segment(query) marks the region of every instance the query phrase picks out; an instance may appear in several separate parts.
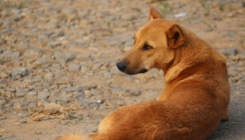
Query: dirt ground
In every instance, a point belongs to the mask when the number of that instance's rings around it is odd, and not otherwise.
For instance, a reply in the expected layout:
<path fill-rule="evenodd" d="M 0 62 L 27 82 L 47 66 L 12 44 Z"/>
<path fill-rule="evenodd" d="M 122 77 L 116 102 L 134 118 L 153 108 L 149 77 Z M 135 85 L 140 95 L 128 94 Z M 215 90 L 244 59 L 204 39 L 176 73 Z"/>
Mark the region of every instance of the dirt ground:
<path fill-rule="evenodd" d="M 27 0 L 14 1 L 0 0 L 0 140 L 52 140 L 56 137 L 69 132 L 81 134 L 86 134 L 96 131 L 100 120 L 108 114 L 122 106 L 156 99 L 162 90 L 164 81 L 162 71 L 152 70 L 145 74 L 130 76 L 118 71 L 115 64 L 133 46 L 133 37 L 137 30 L 148 21 L 148 4 L 160 11 L 166 19 L 172 20 L 195 33 L 211 45 L 218 51 L 226 56 L 229 73 L 229 79 L 232 89 L 231 101 L 229 106 L 230 121 L 221 124 L 215 133 L 211 136 L 210 140 L 245 140 L 245 11 L 245 0 L 177 0 L 173 1 L 151 0 Z"/>

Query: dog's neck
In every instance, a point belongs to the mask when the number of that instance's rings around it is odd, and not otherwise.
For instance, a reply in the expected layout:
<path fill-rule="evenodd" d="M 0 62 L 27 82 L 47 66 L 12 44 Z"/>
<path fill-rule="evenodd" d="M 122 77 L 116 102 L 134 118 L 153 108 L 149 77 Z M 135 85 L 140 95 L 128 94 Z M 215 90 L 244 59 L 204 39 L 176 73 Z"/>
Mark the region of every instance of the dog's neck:
<path fill-rule="evenodd" d="M 204 62 L 209 58 L 211 54 L 205 52 L 208 50 L 213 49 L 201 39 L 194 34 L 189 31 L 185 29 L 184 31 L 185 33 L 185 38 L 186 40 L 184 44 L 175 50 L 175 57 L 174 59 L 164 71 L 164 78 L 167 83 L 172 81 L 177 78 L 180 74 L 182 72 L 187 69 L 194 67 L 199 64 Z M 197 55 L 201 50 L 203 54 L 204 55 Z"/>

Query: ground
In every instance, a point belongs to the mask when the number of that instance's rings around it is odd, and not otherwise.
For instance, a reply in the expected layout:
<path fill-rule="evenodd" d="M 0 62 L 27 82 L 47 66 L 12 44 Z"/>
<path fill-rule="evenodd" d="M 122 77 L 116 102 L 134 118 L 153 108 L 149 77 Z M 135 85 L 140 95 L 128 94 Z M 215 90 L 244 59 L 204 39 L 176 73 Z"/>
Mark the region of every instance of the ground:
<path fill-rule="evenodd" d="M 205 0 L 179 0 L 171 1 L 149 0 L 31 0 L 0 0 L 0 140 L 51 140 L 60 135 L 70 132 L 85 134 L 95 131 L 100 120 L 114 110 L 124 105 L 157 99 L 162 90 L 164 81 L 162 71 L 152 70 L 145 74 L 130 76 L 118 71 L 115 64 L 133 45 L 133 37 L 137 30 L 148 21 L 148 4 L 160 11 L 166 19 L 172 20 L 195 33 L 203 39 L 218 51 L 226 56 L 231 87 L 231 99 L 230 103 L 229 122 L 221 123 L 219 127 L 209 140 L 245 140 L 245 38 L 245 2 L 241 0 L 215 0 L 211 1 Z"/>

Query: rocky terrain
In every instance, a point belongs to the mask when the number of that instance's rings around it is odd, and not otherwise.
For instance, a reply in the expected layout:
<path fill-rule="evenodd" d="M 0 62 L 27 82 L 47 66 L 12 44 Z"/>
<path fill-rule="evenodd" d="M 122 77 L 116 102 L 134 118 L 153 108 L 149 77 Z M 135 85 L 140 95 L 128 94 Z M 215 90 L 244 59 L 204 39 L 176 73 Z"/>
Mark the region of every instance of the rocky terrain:
<path fill-rule="evenodd" d="M 220 52 L 226 56 L 229 73 L 229 78 L 232 89 L 230 107 L 230 121 L 221 124 L 210 140 L 245 140 L 245 2 L 241 0 L 178 0 L 172 1 L 148 0 L 24 0 L 0 0 L 0 140 L 51 140 L 58 136 L 68 132 L 73 132 L 81 134 L 96 131 L 99 121 L 109 113 L 118 108 L 127 104 L 137 103 L 156 99 L 161 92 L 164 81 L 162 71 L 152 70 L 145 74 L 130 76 L 119 72 L 114 64 L 133 46 L 133 37 L 137 30 L 148 21 L 148 5 L 150 4 L 161 12 L 165 18 L 172 20 L 194 32 Z"/>

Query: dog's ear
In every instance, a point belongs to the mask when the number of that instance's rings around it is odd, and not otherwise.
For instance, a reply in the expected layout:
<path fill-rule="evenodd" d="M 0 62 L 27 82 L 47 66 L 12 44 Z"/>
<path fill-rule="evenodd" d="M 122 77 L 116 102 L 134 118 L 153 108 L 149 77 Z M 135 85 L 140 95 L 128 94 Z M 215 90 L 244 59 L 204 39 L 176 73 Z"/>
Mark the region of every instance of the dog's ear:
<path fill-rule="evenodd" d="M 183 32 L 182 32 L 180 27 L 177 25 L 175 24 L 171 26 L 170 29 L 167 30 L 166 33 L 168 47 L 171 49 L 173 49 L 177 48 L 183 44 L 184 44 L 184 36 Z"/>
<path fill-rule="evenodd" d="M 159 12 L 154 9 L 150 6 L 148 6 L 149 12 L 149 20 L 155 19 L 158 18 L 163 18 Z"/>

